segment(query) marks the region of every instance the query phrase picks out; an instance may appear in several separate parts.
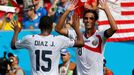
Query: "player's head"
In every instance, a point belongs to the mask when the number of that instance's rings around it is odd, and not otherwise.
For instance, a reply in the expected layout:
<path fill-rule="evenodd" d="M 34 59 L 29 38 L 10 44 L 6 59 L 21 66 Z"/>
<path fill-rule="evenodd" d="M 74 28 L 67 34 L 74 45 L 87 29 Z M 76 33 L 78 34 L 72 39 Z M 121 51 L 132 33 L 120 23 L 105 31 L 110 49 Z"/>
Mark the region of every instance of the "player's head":
<path fill-rule="evenodd" d="M 46 31 L 50 33 L 51 33 L 51 32 L 53 28 L 53 21 L 51 17 L 47 16 L 43 16 L 40 20 L 39 27 L 41 30 L 42 31 Z"/>
<path fill-rule="evenodd" d="M 95 27 L 95 24 L 98 19 L 98 13 L 94 10 L 86 10 L 83 15 L 83 22 L 85 26 L 86 29 L 91 29 Z"/>
<path fill-rule="evenodd" d="M 65 63 L 70 60 L 70 52 L 65 49 L 62 49 L 61 52 L 61 56 L 63 63 Z"/>

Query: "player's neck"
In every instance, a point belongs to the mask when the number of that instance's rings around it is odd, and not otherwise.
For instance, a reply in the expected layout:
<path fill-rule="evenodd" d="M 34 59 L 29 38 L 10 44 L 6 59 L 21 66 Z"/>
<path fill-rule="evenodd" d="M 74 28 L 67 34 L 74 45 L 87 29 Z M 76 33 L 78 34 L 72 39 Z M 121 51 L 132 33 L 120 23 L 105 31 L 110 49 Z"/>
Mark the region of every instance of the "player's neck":
<path fill-rule="evenodd" d="M 89 29 L 85 30 L 85 35 L 87 38 L 91 36 L 95 33 L 96 30 L 93 28 L 94 29 Z"/>
<path fill-rule="evenodd" d="M 51 34 L 47 32 L 46 32 L 44 32 L 38 35 L 43 36 L 47 36 Z"/>

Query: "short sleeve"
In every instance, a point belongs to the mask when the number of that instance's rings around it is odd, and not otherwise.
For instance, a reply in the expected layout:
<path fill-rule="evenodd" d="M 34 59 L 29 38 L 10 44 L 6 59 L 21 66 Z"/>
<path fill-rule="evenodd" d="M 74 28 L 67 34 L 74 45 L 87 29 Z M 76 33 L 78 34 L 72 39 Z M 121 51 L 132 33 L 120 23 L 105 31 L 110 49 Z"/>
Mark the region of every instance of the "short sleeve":
<path fill-rule="evenodd" d="M 76 34 L 74 30 L 68 30 L 68 37 L 71 39 L 76 39 Z"/>
<path fill-rule="evenodd" d="M 100 35 L 103 41 L 106 41 L 107 38 L 104 36 L 105 29 L 104 31 L 99 31 L 98 30 L 97 35 Z"/>
<path fill-rule="evenodd" d="M 15 46 L 17 48 L 26 48 L 30 47 L 30 37 L 32 36 L 28 35 L 24 37 L 22 38 L 24 39 L 16 41 Z"/>
<path fill-rule="evenodd" d="M 73 47 L 75 42 L 73 39 L 70 39 L 64 36 L 59 36 L 59 40 L 61 41 L 62 48 L 64 48 Z"/>

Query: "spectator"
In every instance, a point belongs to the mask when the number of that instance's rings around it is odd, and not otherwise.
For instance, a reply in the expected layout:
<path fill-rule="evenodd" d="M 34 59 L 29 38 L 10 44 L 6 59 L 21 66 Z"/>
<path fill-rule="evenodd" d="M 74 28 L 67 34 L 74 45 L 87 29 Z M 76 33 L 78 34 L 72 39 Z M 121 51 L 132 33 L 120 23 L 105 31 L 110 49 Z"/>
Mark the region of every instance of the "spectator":
<path fill-rule="evenodd" d="M 25 11 L 26 15 L 23 20 L 22 22 L 23 26 L 23 29 L 38 29 L 39 23 L 39 21 L 41 17 L 36 14 L 35 10 L 34 5 L 30 5 L 24 8 L 24 13 Z"/>
<path fill-rule="evenodd" d="M 14 19 L 14 14 L 10 13 L 5 14 L 5 15 L 4 19 L 3 17 L 0 23 L 0 30 L 14 30 L 12 28 L 12 24 L 11 23 Z M 18 24 L 20 28 L 21 26 L 21 25 L 19 21 Z"/>
<path fill-rule="evenodd" d="M 11 54 L 13 53 L 8 53 L 8 57 L 10 60 L 10 64 L 8 66 L 8 71 L 6 75 L 25 75 L 25 74 L 22 68 L 19 68 L 21 67 L 17 64 L 19 64 L 19 60 L 17 56 L 18 55 Z"/>
<path fill-rule="evenodd" d="M 12 20 L 19 20 L 17 19 L 17 14 L 19 12 L 19 10 L 15 10 L 18 9 L 17 4 L 16 5 L 13 2 L 12 0 L 1 0 L 0 5 L 4 6 L 4 8 L 1 9 L 1 11 L 0 11 L 0 19 L 1 21 L 0 21 L 0 30 L 12 30 L 11 25 L 10 23 Z M 19 24 L 18 25 L 20 26 L 20 23 L 18 22 Z M 11 8 L 11 10 L 7 10 Z M 14 5 L 15 5 L 15 6 Z"/>
<path fill-rule="evenodd" d="M 112 71 L 107 67 L 106 66 L 106 60 L 105 59 L 103 60 L 104 64 L 103 65 L 104 75 L 114 75 Z"/>
<path fill-rule="evenodd" d="M 63 63 L 59 65 L 60 75 L 77 75 L 76 66 L 76 64 L 70 61 L 70 56 L 71 58 L 70 54 L 66 49 L 62 49 L 61 51 L 61 55 L 62 61 Z"/>
<path fill-rule="evenodd" d="M 51 1 L 49 0 L 44 0 L 44 6 L 48 12 L 51 7 L 52 4 L 53 2 L 54 4 L 54 0 L 51 4 Z"/>
<path fill-rule="evenodd" d="M 78 8 L 74 11 L 76 12 L 80 15 L 81 19 L 83 16 L 83 12 L 80 11 L 90 10 L 89 9 L 97 10 L 98 2 L 98 0 L 85 0 L 85 3 L 84 0 L 83 1 L 82 3 L 82 0 L 79 0 L 78 5 L 77 3 Z"/>
<path fill-rule="evenodd" d="M 41 0 L 33 0 L 33 4 L 35 5 L 35 10 L 37 15 L 41 17 L 46 16 L 48 14 L 47 10 L 43 7 L 41 7 L 39 3 L 40 3 Z"/>
<path fill-rule="evenodd" d="M 0 0 L 0 5 L 4 5 L 8 6 L 9 1 L 7 0 Z"/>
<path fill-rule="evenodd" d="M 59 0 L 54 0 L 53 4 L 52 2 L 51 4 L 52 4 L 50 8 L 48 10 L 48 16 L 54 16 L 55 13 L 57 9 L 57 7 Z"/>
<path fill-rule="evenodd" d="M 55 14 L 54 15 L 54 22 L 57 23 L 61 15 L 65 12 L 67 8 L 70 4 L 71 3 L 67 0 L 59 0 L 59 4 L 58 2 L 57 7 Z M 72 15 L 73 15 L 73 12 L 70 12 L 67 17 L 66 21 L 69 21 L 70 20 Z M 76 2 L 77 4 L 77 0 L 75 0 Z M 57 2 L 57 1 L 56 0 L 56 2 Z M 65 22 L 65 24 L 66 24 L 66 23 Z"/>

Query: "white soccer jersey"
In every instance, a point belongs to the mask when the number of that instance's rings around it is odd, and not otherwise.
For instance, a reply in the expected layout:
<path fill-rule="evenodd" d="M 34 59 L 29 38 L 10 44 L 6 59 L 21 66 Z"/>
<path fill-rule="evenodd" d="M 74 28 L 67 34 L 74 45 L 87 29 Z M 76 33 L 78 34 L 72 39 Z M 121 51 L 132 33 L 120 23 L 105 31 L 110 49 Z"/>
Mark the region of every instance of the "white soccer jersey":
<path fill-rule="evenodd" d="M 59 75 L 58 70 L 59 61 L 60 57 L 60 50 L 64 48 L 71 47 L 74 45 L 74 40 L 70 40 L 70 39 L 64 36 L 52 36 L 54 35 L 45 36 L 33 35 L 35 36 L 31 35 L 29 35 L 25 36 L 22 40 L 16 42 L 15 44 L 16 48 L 27 48 L 29 51 L 30 55 L 32 71 L 32 75 Z"/>
<path fill-rule="evenodd" d="M 84 36 L 84 34 L 83 32 L 84 43 L 85 44 L 84 47 L 78 49 L 77 52 L 77 65 L 78 75 L 103 75 L 103 56 L 102 52 L 104 45 L 104 44 L 106 40 L 106 38 L 104 36 L 104 31 L 95 31 L 95 32 L 91 37 L 87 38 Z M 68 36 L 71 38 L 75 38 L 77 36 L 75 36 L 76 34 L 73 30 L 69 30 L 69 32 Z"/>

